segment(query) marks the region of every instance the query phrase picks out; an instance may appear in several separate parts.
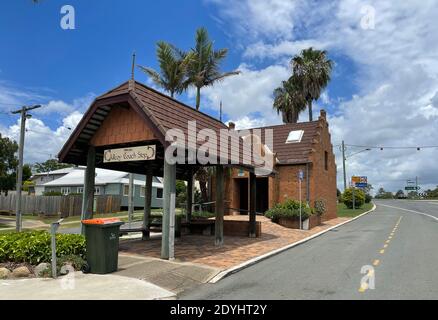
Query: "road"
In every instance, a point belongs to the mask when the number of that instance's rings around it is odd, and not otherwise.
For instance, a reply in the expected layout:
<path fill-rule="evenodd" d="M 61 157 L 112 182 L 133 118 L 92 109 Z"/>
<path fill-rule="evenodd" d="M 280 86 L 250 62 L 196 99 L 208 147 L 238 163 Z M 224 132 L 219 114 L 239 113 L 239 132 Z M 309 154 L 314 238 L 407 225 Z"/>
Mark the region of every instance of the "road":
<path fill-rule="evenodd" d="M 204 285 L 182 295 L 180 299 L 438 299 L 438 202 L 420 202 L 403 200 L 376 201 L 377 209 L 373 212 L 310 241 L 265 260 L 213 284 Z"/>

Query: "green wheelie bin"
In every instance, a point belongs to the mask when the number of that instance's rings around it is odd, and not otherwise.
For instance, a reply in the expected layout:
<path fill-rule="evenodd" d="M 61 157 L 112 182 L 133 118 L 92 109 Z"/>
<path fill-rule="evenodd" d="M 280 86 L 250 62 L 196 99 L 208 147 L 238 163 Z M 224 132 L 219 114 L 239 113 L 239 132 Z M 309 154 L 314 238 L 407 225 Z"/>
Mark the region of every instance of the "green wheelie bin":
<path fill-rule="evenodd" d="M 119 227 L 125 223 L 119 220 L 121 219 L 113 218 L 108 218 L 104 219 L 97 219 L 81 220 L 85 230 L 87 268 L 83 271 L 97 274 L 104 274 L 117 271 L 118 267 L 119 232 Z"/>

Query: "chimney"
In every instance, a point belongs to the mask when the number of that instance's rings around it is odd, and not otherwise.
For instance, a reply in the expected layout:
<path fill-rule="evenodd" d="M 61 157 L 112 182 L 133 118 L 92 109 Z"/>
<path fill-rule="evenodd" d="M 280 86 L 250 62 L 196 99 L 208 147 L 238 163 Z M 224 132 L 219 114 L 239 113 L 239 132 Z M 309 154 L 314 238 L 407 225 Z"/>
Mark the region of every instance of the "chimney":
<path fill-rule="evenodd" d="M 326 121 L 326 111 L 323 109 L 321 109 L 320 114 L 320 118 Z"/>
<path fill-rule="evenodd" d="M 235 130 L 235 123 L 233 122 L 229 122 L 228 125 L 229 129 L 231 130 Z"/>

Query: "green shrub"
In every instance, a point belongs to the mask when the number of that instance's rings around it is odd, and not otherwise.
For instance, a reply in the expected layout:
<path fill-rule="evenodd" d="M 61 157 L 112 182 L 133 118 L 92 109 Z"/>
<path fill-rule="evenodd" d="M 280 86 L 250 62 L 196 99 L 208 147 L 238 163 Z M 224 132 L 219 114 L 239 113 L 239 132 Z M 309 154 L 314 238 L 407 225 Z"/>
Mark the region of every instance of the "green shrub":
<path fill-rule="evenodd" d="M 353 192 L 352 194 L 353 188 L 349 188 L 344 191 L 343 196 L 343 201 L 347 207 L 347 208 L 352 209 L 353 207 Z M 362 190 L 358 189 L 354 189 L 355 201 L 355 207 L 358 208 L 362 207 L 365 202 L 365 194 Z"/>
<path fill-rule="evenodd" d="M 300 214 L 300 203 L 297 201 L 291 199 L 276 205 L 272 208 L 265 212 L 265 216 L 269 218 L 274 222 L 278 222 L 279 218 L 299 218 Z M 306 220 L 312 213 L 312 209 L 308 205 L 303 203 L 301 210 L 301 214 L 302 220 Z"/>
<path fill-rule="evenodd" d="M 0 262 L 14 262 L 19 263 L 26 262 L 35 265 L 44 262 L 51 262 L 51 235 L 45 231 L 31 231 L 33 232 L 9 233 L 0 235 Z M 85 239 L 82 235 L 68 234 L 57 234 L 56 237 L 57 256 L 59 257 L 73 255 L 85 257 Z"/>
<path fill-rule="evenodd" d="M 326 201 L 323 199 L 317 199 L 319 200 L 315 200 L 314 205 L 314 211 L 317 215 L 321 216 L 322 215 L 326 212 Z"/>
<path fill-rule="evenodd" d="M 208 218 L 215 217 L 215 213 L 214 213 L 207 211 L 193 211 L 192 213 L 192 217 L 195 218 Z"/>
<path fill-rule="evenodd" d="M 366 194 L 365 197 L 365 203 L 370 203 L 372 199 L 372 196 L 370 194 Z"/>
<path fill-rule="evenodd" d="M 45 191 L 43 194 L 43 196 L 62 196 L 63 194 L 61 192 L 55 191 Z"/>

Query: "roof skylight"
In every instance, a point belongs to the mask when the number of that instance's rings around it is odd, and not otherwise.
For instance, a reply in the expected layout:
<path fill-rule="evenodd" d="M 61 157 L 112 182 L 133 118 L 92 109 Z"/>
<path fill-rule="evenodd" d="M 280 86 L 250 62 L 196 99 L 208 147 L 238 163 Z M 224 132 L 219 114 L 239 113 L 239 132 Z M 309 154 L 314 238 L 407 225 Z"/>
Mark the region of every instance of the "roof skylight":
<path fill-rule="evenodd" d="M 301 142 L 302 136 L 303 138 L 304 130 L 295 130 L 290 132 L 287 138 L 286 143 L 297 143 Z"/>

